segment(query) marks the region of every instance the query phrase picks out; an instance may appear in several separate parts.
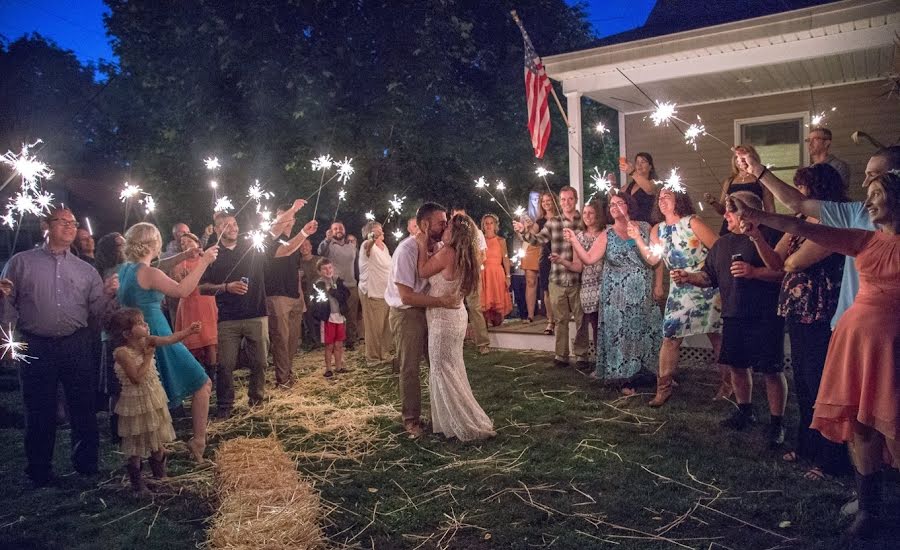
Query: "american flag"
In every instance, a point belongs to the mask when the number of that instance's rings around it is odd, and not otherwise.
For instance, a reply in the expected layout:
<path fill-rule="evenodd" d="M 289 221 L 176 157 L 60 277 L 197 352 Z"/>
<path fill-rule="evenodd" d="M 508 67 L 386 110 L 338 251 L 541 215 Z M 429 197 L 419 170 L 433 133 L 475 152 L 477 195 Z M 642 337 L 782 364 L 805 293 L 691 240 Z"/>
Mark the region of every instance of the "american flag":
<path fill-rule="evenodd" d="M 536 52 L 524 27 L 519 18 L 514 18 L 524 39 L 524 68 L 526 99 L 528 112 L 528 127 L 536 158 L 542 159 L 550 136 L 551 126 L 548 99 L 551 92 L 551 86 L 540 58 Z"/>

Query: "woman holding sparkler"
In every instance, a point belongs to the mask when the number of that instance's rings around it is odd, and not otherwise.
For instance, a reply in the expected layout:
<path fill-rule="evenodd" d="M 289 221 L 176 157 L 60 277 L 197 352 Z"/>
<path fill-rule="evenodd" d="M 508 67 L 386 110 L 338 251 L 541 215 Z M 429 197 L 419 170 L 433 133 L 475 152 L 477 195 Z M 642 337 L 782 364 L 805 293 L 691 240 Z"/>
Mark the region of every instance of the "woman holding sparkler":
<path fill-rule="evenodd" d="M 426 310 L 428 329 L 428 348 L 430 367 L 429 381 L 433 432 L 467 441 L 496 436 L 492 422 L 475 399 L 467 377 L 463 354 L 463 345 L 468 319 L 465 308 L 432 307 Z M 424 233 L 416 237 L 418 249 L 417 263 L 418 277 L 427 278 L 430 285 L 429 295 L 435 297 L 458 295 L 460 300 L 471 293 L 479 281 L 479 255 L 475 222 L 469 216 L 458 214 L 452 217 L 443 234 L 443 247 L 432 256 L 428 255 L 428 235 Z"/>
<path fill-rule="evenodd" d="M 643 259 L 629 235 L 629 225 L 635 225 L 646 243 L 649 238 L 649 223 L 630 221 L 629 213 L 634 206 L 632 196 L 622 191 L 614 191 L 609 194 L 609 214 L 614 223 L 598 236 L 589 250 L 585 250 L 572 230 L 564 229 L 564 237 L 571 245 L 575 254 L 584 264 L 592 265 L 605 260 L 601 279 L 600 306 L 600 327 L 597 338 L 597 362 L 593 377 L 622 387 L 626 395 L 634 394 L 634 388 L 652 380 L 650 373 L 656 370 L 657 352 L 660 346 L 662 321 L 660 310 L 653 300 L 653 269 Z"/>
<path fill-rule="evenodd" d="M 481 308 L 486 321 L 492 326 L 499 326 L 503 320 L 512 310 L 512 303 L 510 295 L 511 270 L 506 241 L 497 235 L 499 220 L 495 214 L 487 214 L 482 217 L 481 226 L 487 247 L 485 253 L 483 268 L 481 272 L 481 289 L 480 296 Z"/>
<path fill-rule="evenodd" d="M 357 261 L 359 269 L 358 287 L 361 298 L 364 322 L 366 357 L 367 363 L 371 365 L 379 364 L 389 360 L 392 352 L 392 339 L 389 323 L 389 309 L 384 299 L 392 260 L 391 255 L 384 241 L 383 225 L 373 220 L 365 225 L 362 232 L 365 239 Z"/>
<path fill-rule="evenodd" d="M 218 335 L 218 312 L 214 296 L 201 295 L 196 287 L 188 296 L 179 300 L 176 314 L 174 331 L 178 332 L 187 329 L 196 321 L 201 321 L 201 331 L 188 335 L 182 342 L 205 368 L 208 375 L 213 378 L 215 374 L 215 367 L 218 363 L 217 353 Z M 201 257 L 184 260 L 173 269 L 173 279 L 179 282 L 183 280 L 203 261 Z M 179 238 L 181 251 L 186 251 L 200 247 L 200 239 L 192 233 L 185 233 Z"/>
<path fill-rule="evenodd" d="M 774 195 L 757 180 L 750 171 L 746 161 L 735 153 L 731 161 L 731 176 L 722 182 L 722 190 L 718 200 L 709 193 L 704 194 L 705 201 L 716 210 L 723 217 L 725 213 L 724 201 L 729 194 L 740 191 L 749 191 L 762 199 L 765 212 L 775 212 Z M 757 164 L 760 164 L 760 156 L 754 147 L 750 145 L 740 145 L 739 147 L 747 151 Z M 723 219 L 719 234 L 721 236 L 729 233 L 727 221 Z"/>
<path fill-rule="evenodd" d="M 653 217 L 660 222 L 651 229 L 649 245 L 635 225 L 629 225 L 628 234 L 636 243 L 637 249 L 646 263 L 655 266 L 664 261 L 667 268 L 696 272 L 702 268 L 709 250 L 718 238 L 715 234 L 695 213 L 692 201 L 688 194 L 663 187 L 658 191 Z M 714 356 L 717 360 L 721 343 L 721 300 L 717 288 L 703 288 L 672 282 L 666 303 L 663 324 L 663 340 L 659 355 L 659 367 L 656 395 L 649 403 L 651 407 L 660 407 L 671 397 L 680 348 L 684 337 L 696 334 L 706 334 L 713 348 Z M 730 397 L 732 390 L 730 370 L 719 364 L 721 384 L 715 398 L 720 399 Z"/>
<path fill-rule="evenodd" d="M 811 427 L 835 443 L 848 442 L 856 474 L 859 510 L 846 535 L 867 538 L 881 527 L 879 516 L 885 508 L 881 496 L 883 460 L 889 456 L 894 467 L 900 465 L 900 343 L 900 317 L 896 314 L 900 305 L 900 171 L 893 170 L 874 178 L 868 187 L 865 207 L 873 224 L 879 230 L 844 229 L 809 223 L 792 216 L 774 214 L 752 208 L 740 200 L 729 199 L 729 207 L 746 222 L 773 228 L 805 238 L 834 252 L 855 257 L 860 277 L 860 289 L 852 305 L 839 320 L 830 342 L 822 381 L 816 400 Z M 753 171 L 761 178 L 765 172 L 764 167 L 755 164 Z"/>
<path fill-rule="evenodd" d="M 553 335 L 555 328 L 555 321 L 549 295 L 549 283 L 551 267 L 550 254 L 550 242 L 542 244 L 528 244 L 525 256 L 522 261 L 522 267 L 525 271 L 526 281 L 526 301 L 528 305 L 529 319 L 533 319 L 536 308 L 537 297 L 540 297 L 543 302 L 547 318 L 547 325 L 544 330 L 544 334 Z M 558 215 L 556 200 L 550 192 L 542 192 L 538 202 L 539 214 L 534 224 L 530 225 L 529 230 L 534 234 L 540 233 L 547 221 Z"/>
<path fill-rule="evenodd" d="M 148 324 L 152 336 L 170 336 L 172 331 L 162 312 L 160 304 L 163 296 L 188 297 L 196 288 L 203 273 L 217 257 L 219 247 L 213 246 L 204 252 L 198 265 L 179 282 L 174 281 L 162 271 L 150 265 L 153 260 L 159 256 L 162 248 L 162 241 L 159 231 L 154 225 L 142 222 L 134 225 L 126 233 L 125 253 L 127 261 L 119 270 L 120 285 L 117 296 L 120 306 L 140 308 Z M 178 404 L 189 395 L 193 395 L 192 412 L 193 436 L 187 444 L 195 461 L 202 461 L 206 443 L 206 434 L 211 383 L 204 369 L 183 344 L 179 343 L 157 349 L 157 367 L 171 407 Z"/>
<path fill-rule="evenodd" d="M 631 197 L 634 205 L 629 217 L 635 221 L 651 222 L 651 212 L 654 206 L 654 198 L 657 188 L 655 181 L 658 178 L 652 156 L 646 152 L 640 152 L 635 155 L 633 164 L 624 157 L 619 157 L 619 168 L 632 178 L 623 191 Z"/>

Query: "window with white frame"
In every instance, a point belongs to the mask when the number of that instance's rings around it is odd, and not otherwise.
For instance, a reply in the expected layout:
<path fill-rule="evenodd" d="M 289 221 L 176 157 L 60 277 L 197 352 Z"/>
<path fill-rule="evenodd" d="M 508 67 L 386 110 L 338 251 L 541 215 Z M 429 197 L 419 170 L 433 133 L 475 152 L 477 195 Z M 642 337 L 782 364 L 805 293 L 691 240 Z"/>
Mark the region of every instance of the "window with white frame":
<path fill-rule="evenodd" d="M 809 117 L 808 112 L 801 112 L 735 120 L 734 126 L 736 143 L 752 145 L 758 152 L 763 164 L 767 165 L 772 173 L 787 183 L 791 183 L 797 169 L 808 164 L 804 140 Z M 780 212 L 784 208 L 776 201 L 777 208 Z"/>

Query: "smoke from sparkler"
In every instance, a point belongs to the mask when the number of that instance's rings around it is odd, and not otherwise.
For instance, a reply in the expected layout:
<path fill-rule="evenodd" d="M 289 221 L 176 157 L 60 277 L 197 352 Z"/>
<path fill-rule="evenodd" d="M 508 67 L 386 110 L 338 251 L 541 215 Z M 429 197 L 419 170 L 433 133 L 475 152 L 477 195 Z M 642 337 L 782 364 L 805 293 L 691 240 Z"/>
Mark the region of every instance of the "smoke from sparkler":
<path fill-rule="evenodd" d="M 334 163 L 337 165 L 337 179 L 342 185 L 348 183 L 350 176 L 354 173 L 354 169 L 351 164 L 352 158 L 348 159 L 347 157 L 342 161 Z"/>
<path fill-rule="evenodd" d="M 228 212 L 234 209 L 234 206 L 232 202 L 227 196 L 223 196 L 216 200 L 214 207 L 214 212 Z"/>
<path fill-rule="evenodd" d="M 203 160 L 204 163 L 207 170 L 215 170 L 220 169 L 221 165 L 217 157 L 211 157 Z"/>
<path fill-rule="evenodd" d="M 660 102 L 656 109 L 650 116 L 655 125 L 658 126 L 664 123 L 667 125 L 677 112 L 676 108 L 677 104 L 666 102 Z"/>
<path fill-rule="evenodd" d="M 30 363 L 29 359 L 37 359 L 24 353 L 28 347 L 26 343 L 14 340 L 14 333 L 11 323 L 6 330 L 0 325 L 0 334 L 2 334 L 2 343 L 0 343 L 0 349 L 2 349 L 2 354 L 0 354 L 0 359 L 6 358 L 8 354 L 13 361 L 22 361 L 26 363 Z"/>

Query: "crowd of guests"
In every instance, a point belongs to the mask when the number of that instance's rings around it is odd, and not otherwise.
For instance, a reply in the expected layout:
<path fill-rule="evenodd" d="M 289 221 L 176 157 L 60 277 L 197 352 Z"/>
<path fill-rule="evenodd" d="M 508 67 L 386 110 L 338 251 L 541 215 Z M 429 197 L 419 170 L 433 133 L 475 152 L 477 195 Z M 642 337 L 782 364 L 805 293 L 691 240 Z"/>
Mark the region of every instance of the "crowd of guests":
<path fill-rule="evenodd" d="M 881 149 L 869 160 L 864 179 L 866 202 L 848 202 L 848 165 L 829 152 L 831 132 L 816 127 L 808 140 L 812 164 L 797 171 L 790 186 L 770 172 L 750 145 L 735 147 L 731 173 L 718 197 L 704 197 L 724 218 L 718 234 L 697 216 L 689 193 L 657 185 L 653 157 L 646 152 L 620 161 L 629 183 L 577 208 L 577 191 L 570 186 L 540 195 L 538 216 L 515 220 L 511 226 L 524 249 L 519 267 L 525 276 L 521 308 L 526 322 L 533 322 L 543 302 L 548 320 L 544 333 L 555 335 L 554 367 L 576 367 L 629 395 L 656 381 L 650 407 L 664 406 L 675 390 L 680 347 L 685 337 L 704 335 L 711 345 L 721 381 L 714 398 L 735 398 L 737 409 L 720 423 L 727 429 L 745 430 L 758 421 L 752 402 L 753 372 L 763 375 L 769 409 L 767 439 L 772 448 L 782 447 L 788 387 L 783 358 L 785 330 L 789 338 L 800 421 L 795 445 L 783 460 L 809 462 L 808 479 L 821 479 L 848 469 L 848 451 L 857 474 L 859 498 L 854 532 L 871 530 L 878 515 L 882 455 L 899 460 L 897 371 L 900 246 L 900 146 Z M 164 444 L 174 438 L 169 413 L 190 397 L 193 434 L 187 445 L 195 459 L 203 460 L 211 393 L 216 392 L 216 418 L 229 418 L 235 405 L 234 370 L 240 364 L 249 368 L 248 397 L 251 408 L 264 401 L 270 355 L 277 387 L 294 385 L 292 365 L 301 340 L 324 345 L 326 379 L 350 370 L 343 355 L 364 340 L 367 365 L 391 362 L 400 374 L 401 395 L 419 392 L 418 362 L 424 348 L 426 315 L 406 308 L 411 304 L 447 307 L 437 296 L 412 297 L 429 283 L 414 264 L 399 268 L 379 223 L 371 220 L 361 229 L 362 246 L 339 220 L 330 225 L 314 254 L 310 237 L 320 229 L 314 219 L 295 232 L 295 220 L 306 201 L 279 206 L 270 231 L 260 248 L 243 237 L 236 217 L 219 212 L 198 237 L 184 222 L 173 225 L 171 242 L 164 244 L 157 227 L 143 222 L 95 241 L 66 207 L 55 208 L 42 222 L 48 238 L 43 247 L 15 255 L 6 266 L 0 284 L 3 321 L 14 321 L 34 360 L 21 374 L 26 420 L 27 474 L 37 486 L 54 482 L 51 465 L 57 414 L 57 385 L 63 389 L 71 425 L 74 469 L 87 475 L 97 470 L 96 387 L 108 399 L 112 434 L 121 439 L 134 489 L 142 491 L 141 461 L 148 457 L 154 476 L 165 476 Z M 481 354 L 490 352 L 487 326 L 499 326 L 513 309 L 510 254 L 497 216 L 487 213 L 476 226 L 461 208 L 439 213 L 457 225 L 459 239 L 470 239 L 480 275 L 476 283 L 460 284 L 471 336 Z M 439 251 L 441 234 L 419 235 L 431 222 L 410 218 L 407 256 L 414 259 L 413 246 Z M 409 432 L 419 431 L 417 410 L 404 399 L 404 424 Z M 454 313 L 433 317 L 460 331 Z M 409 289 L 397 281 L 401 268 L 413 273 Z M 774 214 L 776 200 L 795 213 L 795 217 Z M 589 360 L 589 341 L 595 342 L 595 360 Z M 475 432 L 494 433 L 484 422 Z M 576 330 L 570 346 L 570 319 Z"/>

